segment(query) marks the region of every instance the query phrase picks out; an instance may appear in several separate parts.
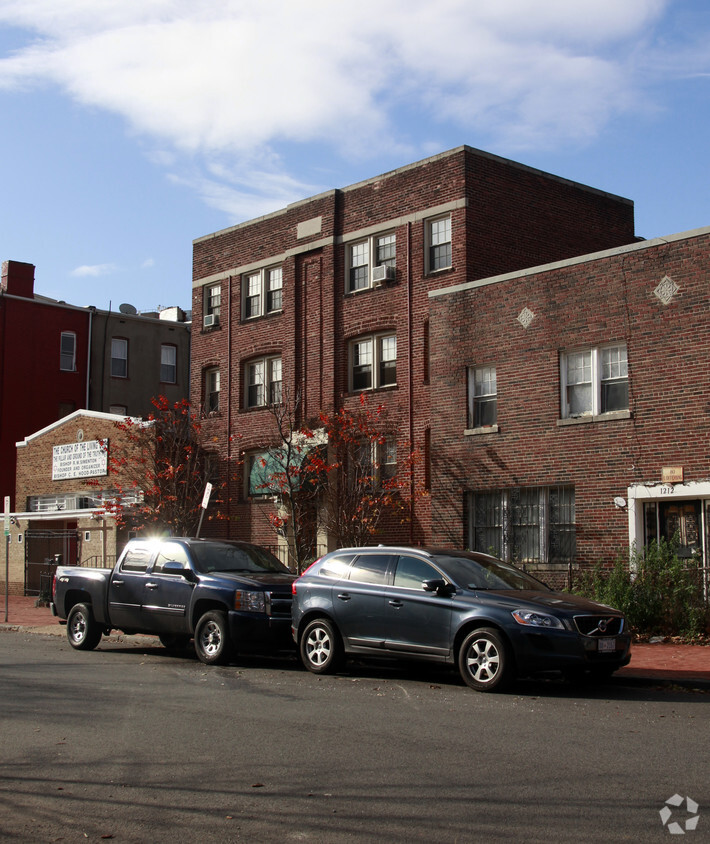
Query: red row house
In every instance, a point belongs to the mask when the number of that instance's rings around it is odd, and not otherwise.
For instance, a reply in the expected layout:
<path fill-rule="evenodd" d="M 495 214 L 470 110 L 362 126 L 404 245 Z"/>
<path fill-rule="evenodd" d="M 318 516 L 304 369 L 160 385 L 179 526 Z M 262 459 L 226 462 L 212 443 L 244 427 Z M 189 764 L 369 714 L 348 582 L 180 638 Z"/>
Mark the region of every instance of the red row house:
<path fill-rule="evenodd" d="M 300 396 L 303 419 L 315 418 L 319 411 L 359 407 L 362 392 L 384 407 L 400 433 L 387 458 L 398 462 L 412 448 L 424 456 L 417 468 L 417 487 L 431 486 L 442 398 L 430 362 L 449 352 L 431 335 L 428 294 L 491 276 L 635 242 L 632 202 L 465 146 L 345 188 L 333 190 L 291 205 L 282 210 L 193 241 L 192 402 L 201 409 L 206 434 L 220 459 L 228 519 L 216 529 L 229 536 L 272 544 L 275 538 L 263 514 L 264 504 L 251 481 L 250 468 L 274 432 L 268 404 L 280 396 Z M 386 525 L 381 539 L 422 544 L 433 538 L 431 496 L 411 498 L 409 521 Z"/>
<path fill-rule="evenodd" d="M 11 497 L 11 510 L 15 510 L 16 442 L 73 411 L 87 406 L 89 385 L 88 368 L 90 329 L 90 314 L 86 309 L 44 298 L 34 294 L 34 265 L 22 262 L 4 261 L 2 267 L 2 280 L 0 290 L 0 495 Z"/>
<path fill-rule="evenodd" d="M 438 412 L 432 427 L 432 541 L 488 551 L 542 571 L 547 582 L 568 583 L 580 567 L 611 563 L 634 545 L 639 550 L 653 540 L 679 538 L 681 554 L 707 573 L 710 550 L 710 285 L 710 227 L 471 282 L 430 292 L 431 399 Z"/>

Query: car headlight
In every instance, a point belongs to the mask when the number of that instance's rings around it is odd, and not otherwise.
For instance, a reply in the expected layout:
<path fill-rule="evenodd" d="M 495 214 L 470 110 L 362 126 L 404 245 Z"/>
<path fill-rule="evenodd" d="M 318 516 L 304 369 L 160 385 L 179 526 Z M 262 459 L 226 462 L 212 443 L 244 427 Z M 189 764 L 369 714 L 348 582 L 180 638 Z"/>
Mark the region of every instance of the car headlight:
<path fill-rule="evenodd" d="M 265 599 L 264 592 L 260 591 L 253 591 L 239 590 L 235 592 L 235 601 L 234 606 L 235 610 L 265 613 Z"/>
<path fill-rule="evenodd" d="M 524 609 L 518 609 L 511 613 L 516 622 L 524 626 L 543 628 L 550 628 L 565 629 L 561 620 L 555 616 Z"/>

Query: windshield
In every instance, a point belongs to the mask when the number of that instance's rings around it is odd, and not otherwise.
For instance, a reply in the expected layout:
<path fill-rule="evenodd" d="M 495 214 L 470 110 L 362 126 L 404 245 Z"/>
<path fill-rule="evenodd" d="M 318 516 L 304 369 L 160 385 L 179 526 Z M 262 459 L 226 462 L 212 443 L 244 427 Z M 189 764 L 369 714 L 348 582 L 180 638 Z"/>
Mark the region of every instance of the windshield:
<path fill-rule="evenodd" d="M 204 542 L 190 546 L 196 570 L 203 573 L 220 572 L 247 572 L 260 573 L 267 572 L 290 573 L 287 567 L 282 564 L 272 553 L 258 546 L 225 542 Z"/>
<path fill-rule="evenodd" d="M 484 555 L 469 556 L 464 554 L 458 554 L 454 556 L 436 554 L 436 561 L 452 580 L 461 588 L 499 590 L 521 590 L 550 591 L 548 587 L 540 581 L 511 565 L 495 558 Z"/>

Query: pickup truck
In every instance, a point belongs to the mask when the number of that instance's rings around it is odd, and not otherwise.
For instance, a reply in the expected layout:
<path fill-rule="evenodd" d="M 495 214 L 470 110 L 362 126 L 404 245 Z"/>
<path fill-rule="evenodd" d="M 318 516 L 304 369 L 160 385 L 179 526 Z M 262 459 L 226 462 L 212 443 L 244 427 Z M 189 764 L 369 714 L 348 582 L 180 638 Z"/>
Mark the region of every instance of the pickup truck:
<path fill-rule="evenodd" d="M 293 575 L 274 555 L 261 547 L 244 542 L 173 537 L 160 540 L 134 539 L 129 541 L 112 569 L 98 569 L 75 566 L 59 566 L 54 576 L 51 609 L 54 616 L 66 621 L 68 642 L 78 650 L 92 650 L 113 628 L 128 634 L 156 634 L 165 648 L 185 648 L 192 638 L 198 659 L 207 664 L 225 664 L 238 652 L 278 650 L 293 647 L 290 628 Z"/>

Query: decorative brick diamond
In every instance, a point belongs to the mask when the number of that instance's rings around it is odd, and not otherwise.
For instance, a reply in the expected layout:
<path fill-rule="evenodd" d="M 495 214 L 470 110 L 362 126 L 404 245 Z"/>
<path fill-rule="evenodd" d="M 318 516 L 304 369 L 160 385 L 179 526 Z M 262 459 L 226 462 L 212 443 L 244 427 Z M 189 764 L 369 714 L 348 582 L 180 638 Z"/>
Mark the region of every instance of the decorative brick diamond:
<path fill-rule="evenodd" d="M 525 328 L 528 328 L 534 319 L 535 315 L 531 310 L 526 307 L 520 312 L 517 318 L 518 322 Z"/>
<path fill-rule="evenodd" d="M 669 276 L 665 276 L 654 290 L 654 293 L 659 300 L 665 305 L 669 304 L 680 288 Z"/>

